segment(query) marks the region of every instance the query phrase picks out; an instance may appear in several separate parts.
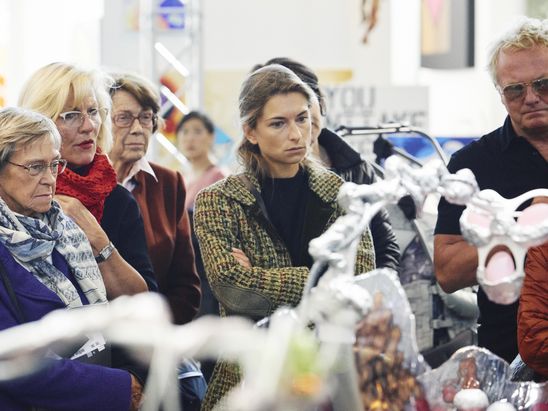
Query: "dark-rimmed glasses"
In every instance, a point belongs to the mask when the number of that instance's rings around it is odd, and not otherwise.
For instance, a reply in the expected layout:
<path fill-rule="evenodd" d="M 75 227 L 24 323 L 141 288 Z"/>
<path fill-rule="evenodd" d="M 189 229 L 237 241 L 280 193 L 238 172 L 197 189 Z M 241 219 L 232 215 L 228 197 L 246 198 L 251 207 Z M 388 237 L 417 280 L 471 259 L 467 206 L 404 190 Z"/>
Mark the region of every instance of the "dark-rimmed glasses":
<path fill-rule="evenodd" d="M 73 128 L 81 127 L 83 123 L 86 116 L 94 123 L 97 124 L 101 122 L 101 114 L 106 115 L 108 110 L 105 108 L 91 108 L 84 112 L 75 110 L 62 113 L 59 114 L 59 118 L 61 118 L 66 126 Z"/>
<path fill-rule="evenodd" d="M 142 127 L 149 127 L 154 126 L 157 120 L 157 116 L 152 112 L 142 112 L 137 115 L 127 111 L 126 111 L 115 114 L 112 118 L 114 123 L 117 127 L 124 128 L 131 127 L 135 120 L 137 119 Z"/>
<path fill-rule="evenodd" d="M 512 101 L 523 98 L 526 94 L 527 88 L 530 84 L 534 93 L 541 97 L 548 97 L 548 77 L 539 79 L 528 82 L 523 82 L 510 84 L 503 87 L 499 87 L 499 91 L 508 101 Z"/>
<path fill-rule="evenodd" d="M 39 162 L 26 165 L 16 163 L 8 161 L 9 164 L 20 167 L 26 169 L 29 175 L 33 177 L 40 175 L 43 175 L 48 168 L 51 172 L 54 177 L 64 172 L 66 168 L 67 164 L 67 160 L 63 159 L 59 159 L 53 161 L 50 163 Z"/>

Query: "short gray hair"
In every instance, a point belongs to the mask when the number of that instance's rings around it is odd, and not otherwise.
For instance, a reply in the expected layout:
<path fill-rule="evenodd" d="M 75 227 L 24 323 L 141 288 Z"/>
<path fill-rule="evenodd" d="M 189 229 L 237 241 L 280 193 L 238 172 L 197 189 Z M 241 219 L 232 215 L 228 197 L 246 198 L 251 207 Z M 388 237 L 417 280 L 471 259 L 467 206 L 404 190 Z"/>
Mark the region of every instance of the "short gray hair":
<path fill-rule="evenodd" d="M 518 50 L 529 49 L 537 46 L 548 47 L 548 19 L 541 20 L 533 18 L 523 17 L 508 31 L 492 44 L 489 55 L 488 70 L 495 85 L 498 85 L 497 68 L 499 57 L 501 52 L 507 50 Z"/>
<path fill-rule="evenodd" d="M 46 138 L 51 138 L 56 149 L 60 151 L 61 143 L 61 137 L 54 122 L 49 118 L 37 112 L 21 108 L 11 107 L 0 109 L 0 169 L 2 169 L 10 159 L 15 152 L 27 145 Z"/>

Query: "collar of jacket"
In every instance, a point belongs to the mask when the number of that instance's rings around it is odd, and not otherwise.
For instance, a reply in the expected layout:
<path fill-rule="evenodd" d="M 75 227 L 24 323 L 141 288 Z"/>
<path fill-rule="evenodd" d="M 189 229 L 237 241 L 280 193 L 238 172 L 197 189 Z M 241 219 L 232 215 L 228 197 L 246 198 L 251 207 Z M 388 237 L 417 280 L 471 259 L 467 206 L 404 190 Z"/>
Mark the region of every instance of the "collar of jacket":
<path fill-rule="evenodd" d="M 327 128 L 323 128 L 318 137 L 318 144 L 323 147 L 327 153 L 331 162 L 333 168 L 337 170 L 345 170 L 360 165 L 363 161 L 361 155 L 355 150 L 340 136 Z"/>
<path fill-rule="evenodd" d="M 339 189 L 343 182 L 341 178 L 334 173 L 321 166 L 305 166 L 308 176 L 308 183 L 310 188 L 324 203 L 331 204 L 336 201 Z M 233 175 L 226 178 L 223 193 L 228 196 L 247 206 L 253 205 L 256 201 L 254 197 L 237 175 Z M 253 174 L 246 172 L 244 174 L 260 193 L 261 189 L 258 180 Z"/>

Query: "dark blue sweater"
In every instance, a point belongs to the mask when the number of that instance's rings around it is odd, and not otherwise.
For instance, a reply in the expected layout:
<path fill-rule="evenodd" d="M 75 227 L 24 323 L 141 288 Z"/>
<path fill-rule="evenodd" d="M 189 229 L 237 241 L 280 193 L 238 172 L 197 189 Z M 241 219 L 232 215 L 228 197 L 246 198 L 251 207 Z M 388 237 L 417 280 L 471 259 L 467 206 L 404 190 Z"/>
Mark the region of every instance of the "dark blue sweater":
<path fill-rule="evenodd" d="M 51 361 L 47 367 L 34 375 L 7 383 L 0 384 L 0 410 L 27 410 L 32 407 L 61 411 L 93 411 L 97 410 L 112 411 L 127 411 L 130 405 L 131 379 L 127 371 L 64 359 Z M 51 311 L 64 308 L 64 304 L 59 297 L 40 282 L 28 271 L 16 262 L 8 250 L 0 243 L 0 261 L 4 267 L 26 321 L 36 321 Z M 16 312 L 3 283 L 0 283 L 0 331 L 17 325 Z M 59 269 L 74 283 L 74 279 L 63 257 L 54 250 L 53 259 L 54 265 Z"/>
<path fill-rule="evenodd" d="M 158 287 L 151 262 L 148 253 L 143 221 L 137 202 L 131 193 L 122 186 L 118 184 L 111 193 L 105 200 L 103 216 L 101 222 L 101 226 L 124 260 L 140 273 L 145 280 L 150 291 L 158 291 Z"/>

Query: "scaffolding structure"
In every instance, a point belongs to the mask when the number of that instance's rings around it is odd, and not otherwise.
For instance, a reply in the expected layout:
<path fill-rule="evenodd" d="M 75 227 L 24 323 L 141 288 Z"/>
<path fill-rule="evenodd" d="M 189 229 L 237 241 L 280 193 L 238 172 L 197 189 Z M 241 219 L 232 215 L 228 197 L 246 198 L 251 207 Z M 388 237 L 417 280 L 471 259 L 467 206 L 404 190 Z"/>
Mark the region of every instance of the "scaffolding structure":
<path fill-rule="evenodd" d="M 163 98 L 163 103 L 159 114 L 164 117 L 174 109 L 184 114 L 193 109 L 201 109 L 203 105 L 202 17 L 200 0 L 139 0 L 139 60 L 140 72 L 148 78 L 153 79 L 159 84 L 159 88 Z M 185 168 L 186 161 L 168 139 L 161 135 L 157 135 L 155 142 L 151 148 L 150 157 L 156 159 L 159 155 L 157 148 L 158 142 Z"/>

